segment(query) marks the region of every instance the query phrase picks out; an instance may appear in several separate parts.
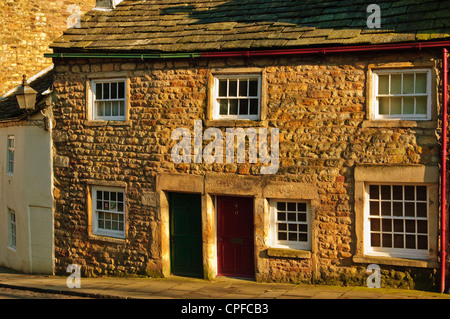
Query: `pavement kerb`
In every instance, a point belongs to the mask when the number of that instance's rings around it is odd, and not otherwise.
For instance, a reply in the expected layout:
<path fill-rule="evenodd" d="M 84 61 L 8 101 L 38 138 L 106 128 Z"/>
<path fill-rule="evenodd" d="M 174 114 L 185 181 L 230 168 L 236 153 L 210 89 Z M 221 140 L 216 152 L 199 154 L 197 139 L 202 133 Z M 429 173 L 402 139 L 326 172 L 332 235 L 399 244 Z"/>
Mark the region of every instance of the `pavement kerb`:
<path fill-rule="evenodd" d="M 64 290 L 52 288 L 42 288 L 30 286 L 25 286 L 6 284 L 0 283 L 0 288 L 7 288 L 11 289 L 31 291 L 41 293 L 58 294 L 71 296 L 78 297 L 90 298 L 95 299 L 140 299 L 138 298 L 128 297 L 124 297 L 116 295 L 100 294 L 74 290 L 75 289 L 68 290 Z"/>
<path fill-rule="evenodd" d="M 339 299 L 450 299 L 450 295 L 434 292 L 388 288 L 371 288 L 359 286 L 352 287 L 300 284 L 266 283 L 230 278 L 218 278 L 210 280 L 172 276 L 165 278 L 121 278 L 115 277 L 87 278 L 81 277 L 81 288 L 66 288 L 67 277 L 63 276 L 46 275 L 42 276 L 17 273 L 17 272 L 8 273 L 0 271 L 0 287 L 14 289 L 26 290 L 43 293 L 50 293 L 68 295 L 78 297 L 101 299 L 150 299 L 162 297 L 181 299 L 185 296 L 188 300 L 191 295 L 202 299 L 202 289 L 215 292 L 216 296 L 211 295 L 211 299 L 221 299 L 221 294 L 226 299 L 235 295 L 238 300 L 240 296 L 247 296 L 253 299 L 265 298 L 278 299 L 288 298 L 293 299 L 319 299 L 323 297 Z M 150 282 L 157 283 L 161 287 L 160 296 L 158 290 L 145 290 Z M 169 294 L 179 292 L 174 297 Z M 217 293 L 224 289 L 224 294 Z"/>

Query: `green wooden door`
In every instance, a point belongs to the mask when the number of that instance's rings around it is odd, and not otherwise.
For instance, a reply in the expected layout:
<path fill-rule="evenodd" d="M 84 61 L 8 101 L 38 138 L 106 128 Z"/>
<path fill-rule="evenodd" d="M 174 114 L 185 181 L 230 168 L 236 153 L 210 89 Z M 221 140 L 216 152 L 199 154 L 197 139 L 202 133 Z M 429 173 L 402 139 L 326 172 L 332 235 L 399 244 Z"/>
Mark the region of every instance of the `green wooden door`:
<path fill-rule="evenodd" d="M 193 194 L 171 193 L 170 196 L 170 232 L 171 250 L 171 272 L 176 275 L 199 277 L 203 277 L 203 267 L 201 209 L 201 195 Z"/>

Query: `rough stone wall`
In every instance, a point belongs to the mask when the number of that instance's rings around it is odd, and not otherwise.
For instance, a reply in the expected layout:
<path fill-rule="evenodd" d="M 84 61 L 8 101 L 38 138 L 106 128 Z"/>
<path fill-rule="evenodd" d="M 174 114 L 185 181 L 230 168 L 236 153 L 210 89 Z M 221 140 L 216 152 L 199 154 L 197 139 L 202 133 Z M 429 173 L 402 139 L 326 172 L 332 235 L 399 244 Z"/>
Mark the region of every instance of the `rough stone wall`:
<path fill-rule="evenodd" d="M 317 252 L 312 260 L 266 257 L 271 272 L 264 279 L 269 281 L 354 283 L 363 284 L 366 277 L 364 265 L 356 265 L 351 258 L 355 252 L 355 231 L 353 171 L 356 164 L 414 164 L 439 165 L 439 145 L 436 136 L 438 121 L 428 127 L 368 127 L 363 125 L 366 120 L 367 65 L 373 63 L 434 61 L 439 52 L 420 53 L 312 56 L 243 59 L 197 60 L 103 60 L 97 59 L 55 60 L 57 74 L 55 86 L 58 97 L 54 110 L 54 121 L 55 189 L 55 223 L 56 269 L 62 273 L 70 262 L 81 264 L 86 275 L 125 274 L 143 274 L 159 265 L 161 258 L 158 247 L 159 209 L 143 200 L 144 194 L 155 192 L 155 176 L 161 172 L 175 172 L 200 175 L 210 172 L 260 176 L 256 166 L 247 164 L 174 164 L 169 154 L 175 143 L 170 137 L 173 130 L 180 127 L 193 128 L 193 119 L 205 119 L 207 100 L 208 68 L 255 66 L 265 68 L 267 80 L 267 126 L 280 128 L 280 167 L 277 174 L 265 178 L 279 181 L 312 183 L 318 188 L 319 200 L 316 211 Z M 90 180 L 125 182 L 127 186 L 129 232 L 125 243 L 99 241 L 90 238 L 87 226 L 87 185 Z M 130 72 L 130 120 L 122 125 L 90 125 L 86 123 L 86 84 L 88 73 L 120 71 Z M 434 269 L 405 270 L 401 267 L 385 266 L 383 273 L 390 285 L 412 287 L 419 278 L 427 278 L 426 283 L 432 282 Z"/>
<path fill-rule="evenodd" d="M 92 9 L 95 5 L 95 0 L 48 0 L 44 1 L 22 0 L 4 0 L 0 2 L 0 43 L 1 47 L 0 60 L 0 96 L 22 82 L 22 74 L 26 74 L 28 78 L 44 69 L 52 64 L 51 59 L 43 57 L 44 53 L 51 53 L 52 51 L 49 46 L 67 27 L 67 20 L 72 13 L 66 10 L 71 5 L 78 5 L 82 13 Z"/>

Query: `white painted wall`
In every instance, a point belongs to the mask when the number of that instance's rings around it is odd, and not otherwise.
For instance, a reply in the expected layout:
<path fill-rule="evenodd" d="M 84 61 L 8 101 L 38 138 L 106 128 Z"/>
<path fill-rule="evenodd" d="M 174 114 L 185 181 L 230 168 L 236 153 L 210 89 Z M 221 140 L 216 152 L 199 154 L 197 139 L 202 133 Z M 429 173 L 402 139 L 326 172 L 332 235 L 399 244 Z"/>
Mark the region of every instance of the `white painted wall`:
<path fill-rule="evenodd" d="M 42 273 L 53 274 L 54 255 L 53 242 L 53 228 L 52 190 L 51 133 L 38 126 L 30 125 L 23 126 L 23 122 L 18 125 L 6 127 L 0 127 L 0 265 L 30 273 Z M 7 208 L 14 210 L 16 215 L 16 231 L 17 241 L 15 250 L 8 247 L 8 219 Z M 15 135 L 15 152 L 14 175 L 6 174 L 7 144 L 8 135 Z"/>

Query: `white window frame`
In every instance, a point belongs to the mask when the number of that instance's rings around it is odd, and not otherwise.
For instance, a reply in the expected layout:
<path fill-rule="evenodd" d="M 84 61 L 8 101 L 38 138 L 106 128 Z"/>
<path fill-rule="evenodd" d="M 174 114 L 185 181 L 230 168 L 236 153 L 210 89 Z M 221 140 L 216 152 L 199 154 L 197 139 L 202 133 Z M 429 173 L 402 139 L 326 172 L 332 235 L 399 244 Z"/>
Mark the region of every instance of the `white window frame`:
<path fill-rule="evenodd" d="M 213 85 L 213 119 L 216 120 L 260 120 L 261 116 L 262 98 L 261 100 L 262 92 L 262 79 L 260 74 L 248 73 L 250 74 L 239 74 L 215 75 Z M 219 97 L 219 80 L 225 79 L 229 80 L 240 79 L 252 79 L 254 78 L 258 80 L 257 96 L 249 96 L 249 87 L 247 87 L 247 92 L 248 92 L 246 96 L 239 96 L 239 87 L 236 97 L 230 97 L 227 92 L 227 97 Z M 258 102 L 258 114 L 253 114 L 239 115 L 239 105 L 237 115 L 220 115 L 220 105 L 219 101 L 221 98 L 234 99 L 246 99 L 257 98 Z M 248 106 L 250 110 L 250 102 Z M 228 84 L 227 86 L 227 90 L 228 92 Z"/>
<path fill-rule="evenodd" d="M 97 79 L 91 80 L 91 87 L 92 99 L 91 103 L 92 103 L 91 117 L 93 120 L 108 121 L 126 121 L 127 109 L 127 82 L 126 78 L 116 78 L 112 79 Z M 124 106 L 124 114 L 117 116 L 111 116 L 113 115 L 107 116 L 105 115 L 101 116 L 97 115 L 97 109 L 98 105 L 97 104 L 98 100 L 96 98 L 96 84 L 101 83 L 111 83 L 114 82 L 124 82 L 124 98 L 108 99 L 101 99 L 100 102 L 104 101 L 107 102 L 123 102 Z"/>
<path fill-rule="evenodd" d="M 374 107 L 372 117 L 377 120 L 413 120 L 418 121 L 427 120 L 431 120 L 432 98 L 432 88 L 431 69 L 391 69 L 387 70 L 373 70 L 373 87 L 372 98 Z M 383 75 L 402 74 L 402 79 L 401 92 L 403 89 L 403 74 L 407 74 L 410 73 L 427 73 L 426 93 L 402 94 L 384 94 L 382 95 L 378 94 L 379 75 Z M 411 114 L 399 114 L 389 115 L 379 114 L 379 101 L 378 97 L 408 97 L 427 96 L 427 113 L 423 115 Z"/>
<path fill-rule="evenodd" d="M 386 183 L 374 182 L 372 183 L 365 183 L 364 219 L 364 253 L 369 256 L 397 257 L 398 258 L 423 259 L 429 259 L 430 235 L 430 221 L 429 184 L 411 183 Z M 371 235 L 370 222 L 369 218 L 371 218 L 370 211 L 370 198 L 369 189 L 370 185 L 386 185 L 391 186 L 391 191 L 393 186 L 425 186 L 427 189 L 426 199 L 427 215 L 426 219 L 427 223 L 427 249 L 409 248 L 401 248 L 371 247 Z M 415 220 L 426 220 L 422 217 L 417 217 L 413 218 L 409 217 L 398 217 L 392 215 L 386 219 Z M 405 203 L 404 198 L 402 201 L 393 199 L 391 194 L 391 201 L 393 201 Z M 392 224 L 392 229 L 390 233 L 395 234 L 394 227 Z M 401 233 L 407 234 L 405 227 Z M 414 234 L 417 236 L 417 226 Z M 380 235 L 384 234 L 380 228 Z M 414 203 L 423 201 L 414 200 Z M 394 241 L 392 238 L 392 245 L 394 245 Z M 381 211 L 380 216 L 381 218 Z"/>
<path fill-rule="evenodd" d="M 13 175 L 14 171 L 14 167 L 15 147 L 15 136 L 13 135 L 8 135 L 7 144 L 7 161 L 6 166 L 7 174 L 9 175 Z M 12 142 L 12 147 L 11 145 Z"/>
<path fill-rule="evenodd" d="M 311 251 L 311 236 L 312 232 L 311 227 L 311 206 L 310 201 L 306 200 L 293 200 L 272 199 L 270 202 L 270 228 L 271 247 L 276 248 L 281 248 L 303 250 Z M 277 227 L 277 213 L 278 215 L 277 204 L 278 202 L 293 203 L 302 203 L 306 204 L 306 221 L 298 222 L 287 222 L 288 225 L 290 223 L 295 224 L 302 224 L 307 225 L 307 241 L 300 241 L 278 240 Z"/>
<path fill-rule="evenodd" d="M 92 205 L 91 209 L 92 215 L 92 232 L 94 235 L 126 239 L 126 193 L 124 188 L 112 187 L 106 187 L 94 186 L 91 191 Z M 97 191 L 103 192 L 103 197 L 105 192 L 114 192 L 123 194 L 123 211 L 114 210 L 108 209 L 97 209 Z M 123 230 L 117 230 L 101 228 L 99 225 L 99 213 L 108 213 L 122 215 L 123 221 Z"/>
<path fill-rule="evenodd" d="M 9 248 L 15 251 L 16 250 L 17 242 L 17 217 L 14 211 L 7 207 L 8 219 L 7 223 L 8 227 L 8 248 Z"/>

